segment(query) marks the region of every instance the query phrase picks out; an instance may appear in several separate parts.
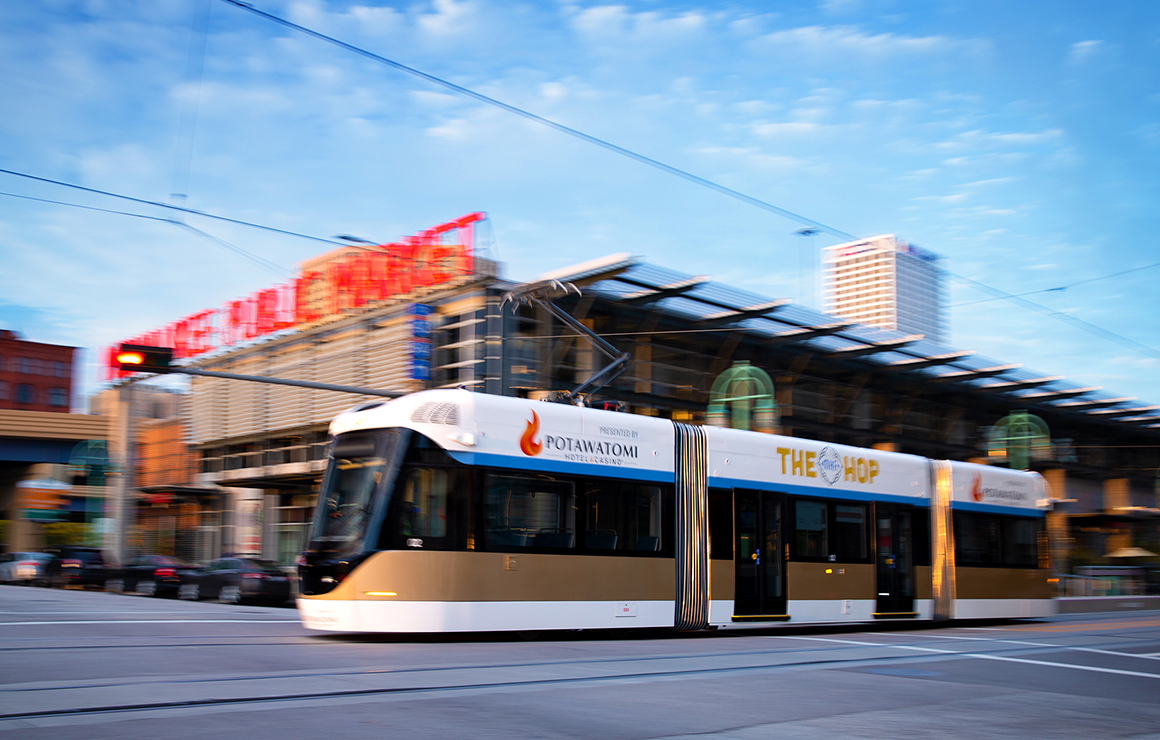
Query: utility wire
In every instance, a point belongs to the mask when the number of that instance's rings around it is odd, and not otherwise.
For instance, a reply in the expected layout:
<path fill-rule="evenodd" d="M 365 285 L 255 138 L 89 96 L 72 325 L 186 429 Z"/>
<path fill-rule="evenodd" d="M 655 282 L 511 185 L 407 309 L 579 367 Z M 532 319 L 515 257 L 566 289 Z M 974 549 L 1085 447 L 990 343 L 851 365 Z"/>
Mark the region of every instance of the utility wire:
<path fill-rule="evenodd" d="M 1049 292 L 1061 292 L 1077 286 L 1113 278 L 1136 272 L 1160 267 L 1160 262 L 1128 269 L 1102 276 L 1083 280 L 1057 287 L 1013 295 L 1019 297 Z M 957 304 L 947 307 L 952 308 L 999 300 L 1004 296 L 997 296 L 991 298 Z"/>
<path fill-rule="evenodd" d="M 1002 298 L 1024 307 L 1072 325 L 1082 330 L 1160 360 L 1160 350 L 1143 344 L 1101 327 L 1097 326 L 1065 312 L 1050 308 L 1026 299 L 986 285 L 982 283 L 948 271 L 944 271 L 947 275 L 993 295 L 997 298 Z"/>
<path fill-rule="evenodd" d="M 459 94 L 546 126 L 560 132 L 730 197 L 797 222 L 829 233 L 845 240 L 855 240 L 855 236 L 701 177 L 522 109 L 387 58 L 256 8 L 240 0 L 222 0 L 225 2 L 287 27 L 445 88 L 449 89 Z"/>
<path fill-rule="evenodd" d="M 212 6 L 208 0 L 201 0 L 201 21 L 199 29 L 196 6 L 191 17 L 190 39 L 185 79 L 187 89 L 179 102 L 177 128 L 174 144 L 173 190 L 170 197 L 184 201 L 187 196 L 193 157 L 200 103 L 202 95 L 204 68 Z"/>
<path fill-rule="evenodd" d="M 0 192 L 0 196 L 9 197 L 106 213 L 162 222 L 172 224 L 188 230 L 213 241 L 253 261 L 266 268 L 271 269 L 280 274 L 295 274 L 288 269 L 199 229 L 183 222 L 172 218 L 166 218 L 72 203 L 4 192 Z"/>
<path fill-rule="evenodd" d="M 50 204 L 59 205 L 100 212 L 133 217 L 164 222 L 169 222 L 170 219 L 165 218 L 90 206 L 72 203 L 5 192 L 0 192 L 0 196 L 16 198 Z"/>
<path fill-rule="evenodd" d="M 295 276 L 294 271 L 259 256 L 209 233 L 178 220 L 169 219 L 170 223 L 210 240 L 244 257 L 251 259 L 260 265 L 281 275 Z"/>
<path fill-rule="evenodd" d="M 720 193 L 810 227 L 850 240 L 856 239 L 852 235 L 680 169 L 571 128 L 358 47 L 255 8 L 239 0 L 222 0 L 228 3 L 279 24 L 451 90 L 463 95 L 514 114 Z M 1083 330 L 1153 357 L 1160 358 L 1160 351 L 1063 312 L 1049 308 L 965 277 L 946 271 L 948 275 L 972 285 L 993 295 L 1077 327 Z M 330 240 L 211 214 L 193 209 L 127 196 L 0 168 L 0 172 L 177 211 L 340 246 L 351 246 Z"/>
<path fill-rule="evenodd" d="M 0 173 L 6 174 L 120 199 L 231 223 L 333 245 L 349 246 L 341 242 L 259 224 L 217 215 L 198 210 L 155 201 L 148 200 L 43 177 L 6 169 L 0 168 Z"/>
<path fill-rule="evenodd" d="M 258 9 L 241 0 L 221 0 L 227 3 L 284 26 L 470 98 L 519 116 L 620 155 L 815 229 L 852 241 L 857 238 L 850 234 L 651 158 L 464 87 L 285 19 Z M 1160 357 L 1160 351 L 1062 312 L 1054 310 L 962 276 L 947 272 L 951 276 L 971 284 L 995 296 L 1044 314 L 1153 357 Z"/>

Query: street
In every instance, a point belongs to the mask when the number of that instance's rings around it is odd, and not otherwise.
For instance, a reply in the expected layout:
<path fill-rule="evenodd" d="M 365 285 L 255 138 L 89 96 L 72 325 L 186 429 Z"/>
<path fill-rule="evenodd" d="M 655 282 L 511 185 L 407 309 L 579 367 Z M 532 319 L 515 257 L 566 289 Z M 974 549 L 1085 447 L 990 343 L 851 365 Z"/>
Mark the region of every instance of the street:
<path fill-rule="evenodd" d="M 516 737 L 633 740 L 638 738 L 981 737 L 1160 738 L 1160 611 L 1068 616 L 1033 622 L 957 623 L 947 627 L 894 623 L 842 629 L 794 628 L 681 635 L 661 632 L 565 633 L 409 637 L 324 635 L 303 630 L 293 609 L 190 602 L 103 593 L 0 586 L 0 731 L 21 738 L 379 738 Z"/>

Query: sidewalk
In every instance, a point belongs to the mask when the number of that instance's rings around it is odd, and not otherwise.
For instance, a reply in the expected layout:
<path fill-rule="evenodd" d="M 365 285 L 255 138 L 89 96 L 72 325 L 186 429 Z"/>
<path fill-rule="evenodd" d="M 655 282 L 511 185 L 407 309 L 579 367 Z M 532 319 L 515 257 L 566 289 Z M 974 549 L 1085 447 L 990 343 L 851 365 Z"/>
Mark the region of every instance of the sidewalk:
<path fill-rule="evenodd" d="M 1056 599 L 1060 614 L 1068 614 L 1123 611 L 1154 610 L 1160 610 L 1160 596 L 1100 596 L 1098 597 L 1060 597 Z"/>

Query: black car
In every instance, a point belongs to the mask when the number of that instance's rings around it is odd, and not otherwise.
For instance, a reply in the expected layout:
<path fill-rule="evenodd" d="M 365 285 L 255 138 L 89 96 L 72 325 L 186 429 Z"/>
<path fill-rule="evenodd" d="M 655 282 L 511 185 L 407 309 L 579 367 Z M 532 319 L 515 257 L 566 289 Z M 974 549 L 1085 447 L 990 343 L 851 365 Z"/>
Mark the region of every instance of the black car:
<path fill-rule="evenodd" d="M 62 545 L 45 550 L 54 557 L 45 565 L 45 576 L 49 584 L 54 587 L 77 586 L 103 588 L 108 573 L 103 552 L 100 548 L 74 545 Z"/>
<path fill-rule="evenodd" d="M 148 596 L 177 596 L 183 584 L 190 579 L 195 570 L 194 566 L 172 557 L 161 555 L 139 555 L 129 559 L 116 575 L 110 574 L 107 580 L 107 590 L 120 591 Z"/>
<path fill-rule="evenodd" d="M 277 562 L 258 558 L 230 557 L 212 561 L 196 573 L 182 589 L 181 597 L 186 599 L 213 598 L 230 603 L 241 603 L 245 601 L 264 601 L 272 603 L 283 603 L 290 598 L 290 579 Z"/>

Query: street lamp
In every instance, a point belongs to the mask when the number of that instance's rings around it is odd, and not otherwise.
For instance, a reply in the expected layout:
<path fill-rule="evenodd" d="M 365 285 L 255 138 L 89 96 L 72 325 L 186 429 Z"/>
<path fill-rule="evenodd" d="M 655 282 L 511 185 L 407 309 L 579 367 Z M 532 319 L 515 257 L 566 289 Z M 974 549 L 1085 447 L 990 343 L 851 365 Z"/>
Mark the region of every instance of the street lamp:
<path fill-rule="evenodd" d="M 799 264 L 798 277 L 800 296 L 800 301 L 804 304 L 806 300 L 805 291 L 803 287 L 804 273 L 803 262 L 803 254 L 799 251 Z M 812 237 L 821 233 L 821 229 L 814 227 L 805 227 L 795 231 L 793 234 L 804 237 Z M 812 241 L 809 243 L 812 245 Z"/>

